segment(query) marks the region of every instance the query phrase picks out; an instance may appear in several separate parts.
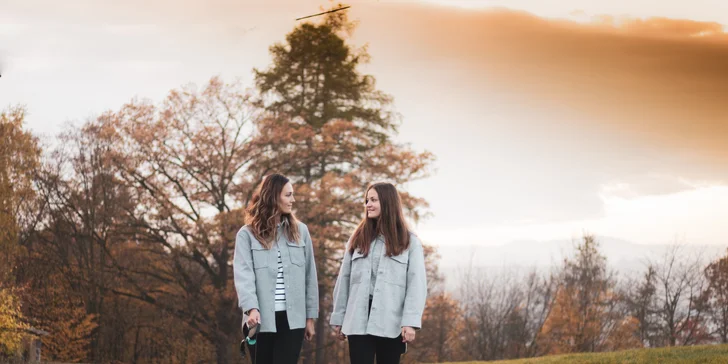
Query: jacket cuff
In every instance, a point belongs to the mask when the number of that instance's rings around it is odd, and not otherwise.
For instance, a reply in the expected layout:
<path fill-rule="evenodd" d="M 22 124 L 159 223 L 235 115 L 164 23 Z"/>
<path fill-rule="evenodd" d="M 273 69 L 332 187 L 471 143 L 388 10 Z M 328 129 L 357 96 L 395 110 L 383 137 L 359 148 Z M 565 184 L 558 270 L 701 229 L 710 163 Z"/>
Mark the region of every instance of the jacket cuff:
<path fill-rule="evenodd" d="M 259 305 L 257 301 L 257 300 L 251 298 L 251 299 L 246 300 L 240 304 L 240 308 L 241 308 L 243 312 L 247 312 L 252 309 L 257 309 L 260 311 Z"/>
<path fill-rule="evenodd" d="M 316 309 L 308 309 L 306 313 L 306 318 L 309 319 L 317 319 L 318 317 L 318 310 Z"/>
<path fill-rule="evenodd" d="M 421 328 L 421 316 L 419 315 L 403 315 L 403 317 L 401 323 L 401 327 L 406 327 Z"/>
<path fill-rule="evenodd" d="M 331 316 L 330 321 L 331 322 L 329 322 L 331 326 L 342 326 L 343 324 L 344 319 L 344 315 L 339 313 L 333 313 Z"/>

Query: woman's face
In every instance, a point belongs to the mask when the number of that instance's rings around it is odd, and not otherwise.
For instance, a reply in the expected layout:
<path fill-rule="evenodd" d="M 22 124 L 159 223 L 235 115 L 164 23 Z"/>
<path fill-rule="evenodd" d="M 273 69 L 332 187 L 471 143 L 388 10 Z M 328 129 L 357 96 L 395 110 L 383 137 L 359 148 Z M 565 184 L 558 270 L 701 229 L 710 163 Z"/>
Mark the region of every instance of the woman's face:
<path fill-rule="evenodd" d="M 378 218 L 381 212 L 379 196 L 374 188 L 372 188 L 367 192 L 366 201 L 366 212 L 368 218 Z"/>
<path fill-rule="evenodd" d="M 283 188 L 280 195 L 278 200 L 279 202 L 279 209 L 282 214 L 290 214 L 292 211 L 292 207 L 295 200 L 293 193 L 293 189 L 292 185 L 289 181 Z"/>

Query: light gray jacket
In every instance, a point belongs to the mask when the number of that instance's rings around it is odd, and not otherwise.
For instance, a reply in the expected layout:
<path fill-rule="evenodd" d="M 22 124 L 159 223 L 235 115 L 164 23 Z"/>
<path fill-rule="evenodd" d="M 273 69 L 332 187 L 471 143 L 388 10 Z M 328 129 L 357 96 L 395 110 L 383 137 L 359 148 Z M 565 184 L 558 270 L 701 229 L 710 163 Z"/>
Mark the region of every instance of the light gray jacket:
<path fill-rule="evenodd" d="M 423 248 L 421 242 L 415 235 L 410 233 L 410 247 L 398 256 L 386 257 L 386 249 L 382 249 L 379 256 L 363 256 L 358 250 L 350 254 L 348 242 L 334 290 L 334 306 L 330 321 L 331 326 L 342 326 L 342 332 L 347 335 L 359 335 L 368 334 L 382 337 L 395 338 L 401 334 L 401 328 L 407 326 L 421 329 L 421 319 L 426 301 L 427 287 Z M 369 299 L 371 287 L 372 259 L 379 259 L 379 267 L 376 278 L 371 309 L 369 313 Z"/>
<path fill-rule="evenodd" d="M 239 305 L 244 312 L 254 308 L 260 310 L 261 320 L 260 332 L 276 332 L 275 313 L 275 292 L 278 263 L 278 250 L 280 250 L 283 266 L 288 322 L 291 329 L 305 328 L 306 318 L 317 318 L 319 309 L 317 276 L 311 239 L 307 226 L 299 221 L 300 243 L 290 242 L 282 231 L 282 227 L 278 227 L 278 238 L 269 251 L 256 239 L 247 225 L 241 228 L 237 234 L 233 264 L 234 279 Z"/>

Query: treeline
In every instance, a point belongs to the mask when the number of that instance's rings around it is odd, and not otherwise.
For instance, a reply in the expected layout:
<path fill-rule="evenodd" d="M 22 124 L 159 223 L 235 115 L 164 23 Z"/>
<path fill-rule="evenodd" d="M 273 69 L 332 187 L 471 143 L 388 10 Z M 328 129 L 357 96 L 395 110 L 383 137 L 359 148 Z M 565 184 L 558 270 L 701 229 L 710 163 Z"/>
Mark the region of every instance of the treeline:
<path fill-rule="evenodd" d="M 428 301 L 427 323 L 416 359 L 426 362 L 509 359 L 568 353 L 613 351 L 633 348 L 679 346 L 728 342 L 728 254 L 707 264 L 702 263 L 700 255 L 688 256 L 682 246 L 675 245 L 666 250 L 661 258 L 646 262 L 643 272 L 633 277 L 610 270 L 595 238 L 588 235 L 577 243 L 571 256 L 547 272 L 534 270 L 529 272 L 506 271 L 496 274 L 481 274 L 471 269 L 463 271 L 456 292 L 437 294 Z"/>

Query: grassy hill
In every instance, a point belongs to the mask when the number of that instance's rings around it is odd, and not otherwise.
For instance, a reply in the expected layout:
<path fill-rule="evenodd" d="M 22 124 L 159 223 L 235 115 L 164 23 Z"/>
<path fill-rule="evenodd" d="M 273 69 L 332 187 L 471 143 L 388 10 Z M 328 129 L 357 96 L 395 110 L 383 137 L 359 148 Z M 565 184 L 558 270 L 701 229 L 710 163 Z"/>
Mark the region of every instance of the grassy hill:
<path fill-rule="evenodd" d="M 601 353 L 558 355 L 527 359 L 481 362 L 461 362 L 457 364 L 474 364 L 479 363 L 486 364 L 592 364 L 633 363 L 641 364 L 656 363 L 664 364 L 689 363 L 702 363 L 719 364 L 728 363 L 728 344 L 726 345 L 711 345 L 684 347 L 648 349 L 639 349 L 615 352 Z"/>

